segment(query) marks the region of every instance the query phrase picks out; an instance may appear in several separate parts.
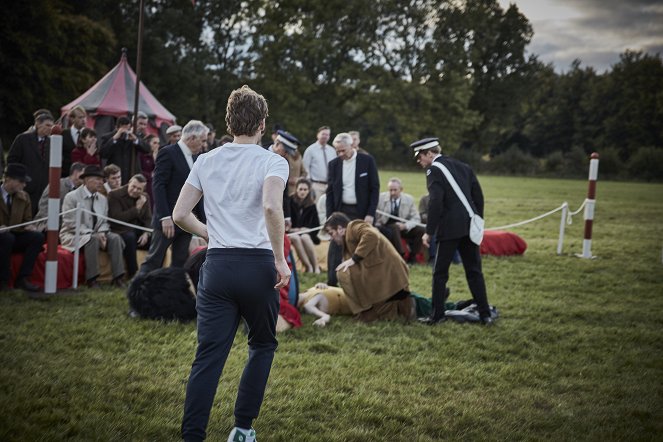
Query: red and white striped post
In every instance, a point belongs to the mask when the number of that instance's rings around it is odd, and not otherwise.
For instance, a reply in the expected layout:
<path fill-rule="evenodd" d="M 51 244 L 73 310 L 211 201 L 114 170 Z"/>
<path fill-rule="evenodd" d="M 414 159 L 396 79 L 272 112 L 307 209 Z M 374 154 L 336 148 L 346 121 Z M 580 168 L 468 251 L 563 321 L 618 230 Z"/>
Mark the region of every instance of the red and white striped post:
<path fill-rule="evenodd" d="M 578 256 L 582 258 L 594 258 L 591 252 L 592 231 L 594 215 L 596 191 L 596 183 L 598 174 L 599 160 L 599 154 L 595 152 L 590 155 L 589 179 L 588 194 L 584 212 L 585 227 L 584 231 L 583 250 L 582 255 Z"/>
<path fill-rule="evenodd" d="M 62 158 L 62 138 L 61 134 L 62 130 L 59 126 L 54 126 L 50 139 L 49 183 L 47 231 L 47 257 L 45 265 L 45 269 L 44 292 L 54 294 L 57 290 L 57 272 L 58 274 L 57 250 L 59 229 L 60 195 L 60 182 Z"/>

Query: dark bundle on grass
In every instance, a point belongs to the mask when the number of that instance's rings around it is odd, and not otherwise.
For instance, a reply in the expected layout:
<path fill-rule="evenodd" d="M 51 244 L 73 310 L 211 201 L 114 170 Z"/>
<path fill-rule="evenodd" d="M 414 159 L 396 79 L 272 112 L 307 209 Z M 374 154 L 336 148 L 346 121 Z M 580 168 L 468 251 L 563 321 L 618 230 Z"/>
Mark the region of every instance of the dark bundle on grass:
<path fill-rule="evenodd" d="M 160 320 L 174 320 L 185 322 L 195 319 L 196 315 L 196 304 L 195 295 L 192 291 L 187 272 L 181 268 L 168 267 L 155 270 L 145 275 L 138 275 L 133 279 L 127 292 L 127 297 L 131 308 L 142 318 Z"/>

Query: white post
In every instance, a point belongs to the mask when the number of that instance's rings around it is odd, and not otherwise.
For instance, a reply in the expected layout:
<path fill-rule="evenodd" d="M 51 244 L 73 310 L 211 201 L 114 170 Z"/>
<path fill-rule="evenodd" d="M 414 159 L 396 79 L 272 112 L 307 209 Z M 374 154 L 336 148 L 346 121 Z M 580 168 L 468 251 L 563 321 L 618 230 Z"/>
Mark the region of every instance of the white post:
<path fill-rule="evenodd" d="M 562 211 L 560 224 L 558 244 L 557 247 L 557 255 L 561 255 L 562 253 L 564 239 L 565 231 L 566 220 L 568 212 L 568 203 L 565 201 L 562 206 Z"/>
<path fill-rule="evenodd" d="M 592 232 L 596 199 L 596 184 L 598 175 L 599 161 L 599 154 L 595 152 L 591 154 L 589 173 L 589 183 L 587 200 L 584 213 L 585 227 L 583 245 L 583 250 L 581 258 L 590 259 L 594 258 L 591 251 L 592 236 Z"/>
<path fill-rule="evenodd" d="M 45 265 L 44 292 L 48 294 L 54 294 L 57 290 L 58 259 L 57 250 L 59 231 L 60 189 L 60 181 L 62 157 L 62 136 L 54 132 L 50 138 L 49 171 L 48 215 L 47 226 L 47 258 Z"/>
<path fill-rule="evenodd" d="M 74 243 L 75 249 L 74 254 L 73 283 L 72 287 L 77 290 L 78 283 L 79 263 L 79 259 L 80 249 L 78 246 L 80 239 L 80 230 L 82 211 L 82 207 L 81 202 L 77 203 L 75 218 L 75 236 Z"/>

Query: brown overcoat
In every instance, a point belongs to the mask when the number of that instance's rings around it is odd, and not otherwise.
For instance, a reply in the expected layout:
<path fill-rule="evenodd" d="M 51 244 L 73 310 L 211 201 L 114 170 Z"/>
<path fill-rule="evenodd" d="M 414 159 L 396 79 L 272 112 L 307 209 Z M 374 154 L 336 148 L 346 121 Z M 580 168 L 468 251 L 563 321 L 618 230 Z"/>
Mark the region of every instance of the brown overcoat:
<path fill-rule="evenodd" d="M 351 311 L 356 314 L 368 309 L 377 304 L 385 301 L 401 290 L 409 290 L 409 271 L 408 266 L 389 241 L 374 227 L 362 220 L 354 220 L 349 223 L 346 229 L 344 241 L 344 259 L 348 259 L 354 255 L 361 257 L 360 262 L 352 266 L 345 272 L 341 271 L 337 272 L 338 281 L 346 294 Z"/>
<path fill-rule="evenodd" d="M 31 200 L 29 195 L 24 191 L 17 191 L 12 197 L 12 209 L 10 215 L 7 205 L 1 196 L 0 199 L 0 226 L 8 226 L 20 224 L 32 220 Z M 20 227 L 9 231 L 21 232 L 25 231 L 25 227 Z"/>

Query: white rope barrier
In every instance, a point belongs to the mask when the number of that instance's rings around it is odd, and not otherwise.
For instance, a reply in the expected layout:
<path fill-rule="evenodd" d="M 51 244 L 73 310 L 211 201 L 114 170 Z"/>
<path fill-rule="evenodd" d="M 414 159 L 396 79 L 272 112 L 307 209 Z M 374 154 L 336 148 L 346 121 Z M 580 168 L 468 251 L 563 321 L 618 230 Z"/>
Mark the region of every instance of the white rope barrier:
<path fill-rule="evenodd" d="M 0 227 L 0 232 L 17 228 L 25 226 L 32 224 L 36 224 L 41 222 L 43 221 L 47 221 L 48 217 L 43 217 L 41 218 L 35 219 L 30 221 L 19 224 L 4 227 Z M 62 216 L 78 209 L 74 208 L 73 208 L 66 211 L 60 213 L 59 216 Z"/>
<path fill-rule="evenodd" d="M 319 226 L 317 227 L 308 229 L 294 232 L 291 232 L 286 235 L 289 237 L 298 236 L 304 234 L 306 234 L 314 232 L 321 230 L 324 226 Z"/>
<path fill-rule="evenodd" d="M 121 225 L 150 233 L 152 233 L 153 229 L 129 223 L 122 221 L 97 213 L 85 208 L 81 207 L 80 210 L 91 214 L 100 218 L 105 219 L 111 222 L 116 223 Z M 21 227 L 42 222 L 43 221 L 47 221 L 48 217 L 43 217 L 22 223 L 4 227 L 0 227 L 0 233 L 6 230 L 10 230 Z M 73 208 L 66 211 L 59 213 L 60 217 L 66 214 L 71 213 L 79 209 L 80 208 Z M 307 233 L 306 231 L 301 233 Z"/>
<path fill-rule="evenodd" d="M 133 224 L 121 221 L 107 216 L 102 214 L 97 213 L 85 208 L 81 208 L 80 211 L 86 212 L 95 216 L 109 221 L 117 224 L 151 233 L 153 232 L 153 229 Z M 71 209 L 74 210 L 76 209 Z"/>
<path fill-rule="evenodd" d="M 572 225 L 572 217 L 580 213 L 585 206 L 586 206 L 588 199 L 585 199 L 578 209 L 576 211 L 570 212 L 567 215 L 566 221 L 568 225 Z"/>
<path fill-rule="evenodd" d="M 484 230 L 503 230 L 524 225 L 541 219 L 551 215 L 563 209 L 564 205 L 562 205 L 550 211 L 530 219 L 515 223 L 496 227 L 487 228 Z"/>

